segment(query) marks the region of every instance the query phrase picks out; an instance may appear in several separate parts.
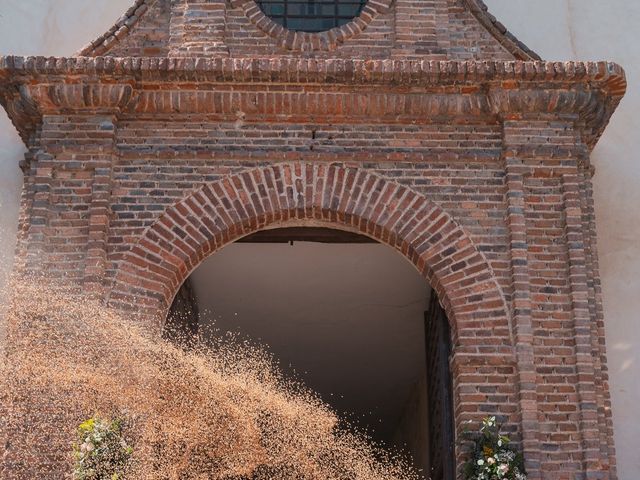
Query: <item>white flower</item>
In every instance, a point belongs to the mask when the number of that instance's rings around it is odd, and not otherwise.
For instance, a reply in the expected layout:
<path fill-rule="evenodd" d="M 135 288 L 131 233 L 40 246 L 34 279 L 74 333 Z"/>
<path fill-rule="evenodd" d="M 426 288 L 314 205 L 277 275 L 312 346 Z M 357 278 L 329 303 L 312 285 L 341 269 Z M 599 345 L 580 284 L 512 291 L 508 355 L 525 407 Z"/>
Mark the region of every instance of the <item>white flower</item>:
<path fill-rule="evenodd" d="M 502 447 L 502 441 L 500 438 L 497 443 L 499 447 Z"/>
<path fill-rule="evenodd" d="M 490 457 L 487 459 L 487 463 L 491 465 L 493 465 L 496 461 L 493 457 Z"/>
<path fill-rule="evenodd" d="M 506 464 L 500 464 L 498 468 L 498 471 L 503 474 L 506 474 L 509 470 L 509 466 Z"/>
<path fill-rule="evenodd" d="M 479 459 L 477 462 L 478 465 L 481 466 L 485 464 L 483 463 L 485 463 L 483 459 Z"/>

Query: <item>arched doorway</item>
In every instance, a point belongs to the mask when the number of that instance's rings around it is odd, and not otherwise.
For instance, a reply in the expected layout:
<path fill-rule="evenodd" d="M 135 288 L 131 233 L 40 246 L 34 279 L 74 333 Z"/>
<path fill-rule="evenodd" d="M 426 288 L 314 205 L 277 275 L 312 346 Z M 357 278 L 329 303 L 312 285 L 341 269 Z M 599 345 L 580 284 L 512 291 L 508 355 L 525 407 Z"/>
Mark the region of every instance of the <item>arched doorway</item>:
<path fill-rule="evenodd" d="M 500 415 L 505 422 L 515 426 L 521 418 L 518 374 L 509 312 L 499 279 L 481 248 L 450 213 L 421 193 L 368 170 L 335 164 L 302 162 L 274 164 L 243 171 L 203 185 L 169 208 L 131 243 L 128 250 L 118 256 L 113 284 L 108 293 L 108 305 L 130 312 L 156 331 L 163 324 L 170 306 L 187 278 L 203 261 L 233 242 L 265 229 L 292 227 L 315 227 L 334 228 L 366 236 L 394 249 L 412 264 L 436 293 L 449 321 L 453 347 L 450 364 L 453 386 L 454 420 L 456 435 L 462 434 L 468 421 L 477 421 L 489 414 Z M 464 458 L 462 450 L 456 447 L 456 465 L 460 466 Z"/>
<path fill-rule="evenodd" d="M 179 339 L 199 330 L 205 340 L 231 332 L 241 338 L 267 346 L 286 375 L 303 381 L 342 417 L 386 447 L 407 453 L 426 478 L 447 480 L 455 478 L 453 405 L 449 364 L 451 349 L 448 321 L 434 291 L 410 263 L 395 251 L 365 236 L 341 230 L 317 227 L 294 227 L 263 230 L 243 238 L 204 260 L 181 287 L 172 304 L 165 327 L 165 335 Z"/>

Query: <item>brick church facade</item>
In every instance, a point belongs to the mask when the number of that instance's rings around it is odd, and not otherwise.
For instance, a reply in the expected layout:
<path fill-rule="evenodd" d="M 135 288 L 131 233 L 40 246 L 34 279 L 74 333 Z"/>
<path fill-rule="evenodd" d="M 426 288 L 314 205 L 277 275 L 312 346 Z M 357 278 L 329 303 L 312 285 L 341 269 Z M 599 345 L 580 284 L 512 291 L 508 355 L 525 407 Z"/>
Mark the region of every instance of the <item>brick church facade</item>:
<path fill-rule="evenodd" d="M 626 89 L 624 71 L 612 62 L 544 62 L 506 30 L 479 0 L 369 0 L 361 4 L 356 16 L 329 29 L 309 32 L 286 27 L 262 0 L 139 0 L 108 32 L 71 58 L 0 57 L 0 100 L 29 150 L 20 165 L 24 173 L 16 269 L 23 273 L 43 271 L 71 282 L 115 308 L 126 310 L 159 331 L 180 286 L 203 260 L 231 242 L 262 230 L 283 227 L 326 227 L 362 234 L 401 252 L 434 288 L 450 322 L 453 349 L 449 359 L 455 432 L 460 435 L 467 421 L 495 413 L 511 427 L 523 448 L 530 479 L 616 479 L 592 193 L 590 154 Z"/>

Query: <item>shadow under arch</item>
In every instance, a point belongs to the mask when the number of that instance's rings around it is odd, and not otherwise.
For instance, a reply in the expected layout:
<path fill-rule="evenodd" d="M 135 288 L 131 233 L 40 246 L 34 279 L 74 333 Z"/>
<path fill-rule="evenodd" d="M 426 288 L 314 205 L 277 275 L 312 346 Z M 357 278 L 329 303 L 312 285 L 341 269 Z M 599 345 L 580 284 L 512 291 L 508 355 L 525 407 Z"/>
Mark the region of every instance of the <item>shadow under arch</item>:
<path fill-rule="evenodd" d="M 260 230 L 277 227 L 315 225 L 350 231 L 368 236 L 397 250 L 410 261 L 436 292 L 449 318 L 454 345 L 473 347 L 478 329 L 493 337 L 500 337 L 509 331 L 509 313 L 502 291 L 487 260 L 460 225 L 443 209 L 415 190 L 366 170 L 322 163 L 283 163 L 247 170 L 204 185 L 171 207 L 145 231 L 119 262 L 114 285 L 107 300 L 111 306 L 137 311 L 142 317 L 160 327 L 175 295 L 184 281 L 203 260 L 226 245 Z"/>

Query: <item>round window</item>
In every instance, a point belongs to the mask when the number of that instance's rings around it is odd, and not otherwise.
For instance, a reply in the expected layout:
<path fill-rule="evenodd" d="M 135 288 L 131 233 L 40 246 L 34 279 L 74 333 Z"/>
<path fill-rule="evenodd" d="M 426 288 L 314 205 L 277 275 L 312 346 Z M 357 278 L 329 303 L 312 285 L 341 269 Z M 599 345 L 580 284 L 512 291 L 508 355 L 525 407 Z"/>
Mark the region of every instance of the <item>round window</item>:
<path fill-rule="evenodd" d="M 367 0 L 255 0 L 265 14 L 275 22 L 290 30 L 308 32 L 321 32 L 347 24 L 360 14 Z"/>

